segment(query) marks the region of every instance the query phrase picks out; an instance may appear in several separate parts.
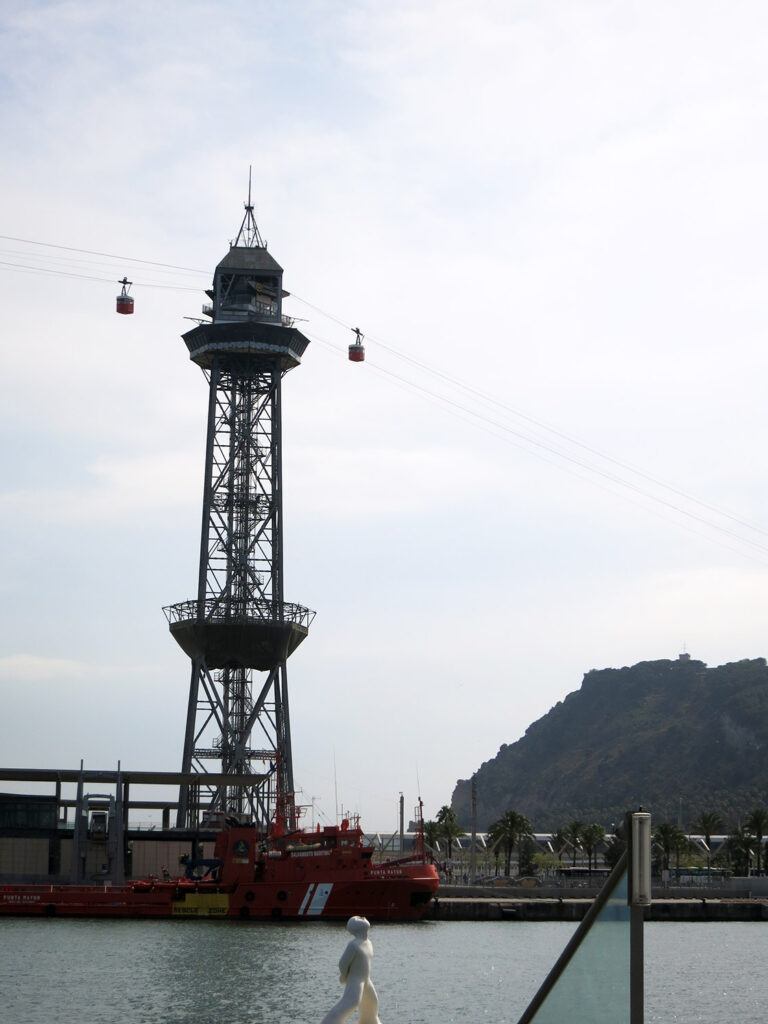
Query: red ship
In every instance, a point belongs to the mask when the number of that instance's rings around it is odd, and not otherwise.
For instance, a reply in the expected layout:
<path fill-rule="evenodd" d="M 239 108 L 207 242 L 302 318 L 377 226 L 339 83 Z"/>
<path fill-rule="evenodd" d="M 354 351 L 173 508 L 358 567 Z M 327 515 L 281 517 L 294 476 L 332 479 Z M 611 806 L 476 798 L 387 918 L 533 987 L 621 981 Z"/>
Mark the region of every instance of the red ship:
<path fill-rule="evenodd" d="M 170 631 L 192 663 L 181 773 L 90 772 L 40 771 L 57 786 L 48 817 L 32 825 L 32 797 L 0 823 L 0 838 L 9 840 L 0 865 L 10 876 L 0 887 L 0 913 L 131 917 L 320 918 L 414 919 L 422 916 L 439 885 L 435 867 L 428 863 L 421 830 L 412 856 L 374 864 L 374 847 L 366 842 L 356 820 L 308 832 L 299 829 L 292 768 L 286 661 L 307 635 L 315 612 L 283 598 L 282 378 L 299 365 L 309 341 L 283 312 L 283 272 L 261 237 L 252 211 L 249 176 L 248 204 L 237 237 L 215 270 L 202 321 L 183 335 L 190 359 L 202 370 L 209 391 L 202 523 L 196 597 L 165 607 Z M 189 843 L 185 876 L 173 878 L 154 861 L 141 860 L 148 839 L 129 827 L 129 787 L 178 784 L 179 800 L 172 805 L 133 801 L 133 806 L 163 807 L 162 831 L 148 840 L 160 852 Z M 116 784 L 115 797 L 84 793 L 84 782 L 109 780 Z M 61 784 L 76 780 L 79 789 L 75 802 L 61 800 Z M 362 332 L 356 328 L 350 359 L 363 361 Z M 0 779 L 33 780 L 35 773 L 0 769 Z M 125 277 L 117 312 L 133 312 Z M 198 826 L 199 814 L 228 816 L 213 827 Z M 72 804 L 76 821 L 71 833 L 59 814 Z M 169 827 L 171 805 L 177 809 L 175 830 Z M 253 749 L 251 735 L 259 736 L 264 749 Z M 164 876 L 127 880 L 150 872 Z"/>
<path fill-rule="evenodd" d="M 373 920 L 412 920 L 421 918 L 439 888 L 436 867 L 427 861 L 422 835 L 417 838 L 415 854 L 379 863 L 373 863 L 374 846 L 366 844 L 360 825 L 343 820 L 340 826 L 327 826 L 315 831 L 296 831 L 264 836 L 253 826 L 227 826 L 218 834 L 213 859 L 198 861 L 187 860 L 185 877 L 149 878 L 124 884 L 55 885 L 9 884 L 0 886 L 0 915 L 177 918 L 300 919 L 344 919 L 358 914 Z"/>

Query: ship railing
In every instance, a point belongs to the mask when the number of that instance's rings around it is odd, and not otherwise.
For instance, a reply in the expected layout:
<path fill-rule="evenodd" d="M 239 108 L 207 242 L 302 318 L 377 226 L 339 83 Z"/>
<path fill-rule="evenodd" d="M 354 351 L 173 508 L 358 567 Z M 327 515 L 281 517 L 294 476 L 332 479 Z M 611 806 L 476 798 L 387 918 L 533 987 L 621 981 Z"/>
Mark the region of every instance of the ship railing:
<path fill-rule="evenodd" d="M 218 599 L 209 598 L 204 601 L 190 600 L 181 602 L 164 607 L 163 611 L 170 625 L 183 622 L 200 621 L 212 623 L 246 623 L 255 621 L 269 623 L 285 623 L 292 624 L 308 629 L 315 616 L 315 612 L 299 604 L 263 599 L 254 599 L 224 603 Z"/>

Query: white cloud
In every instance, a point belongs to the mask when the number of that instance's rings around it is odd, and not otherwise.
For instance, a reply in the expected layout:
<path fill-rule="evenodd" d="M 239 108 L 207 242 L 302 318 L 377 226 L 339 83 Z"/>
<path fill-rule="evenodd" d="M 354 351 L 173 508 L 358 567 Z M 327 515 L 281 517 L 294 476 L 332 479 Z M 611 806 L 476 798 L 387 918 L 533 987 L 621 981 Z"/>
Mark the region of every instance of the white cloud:
<path fill-rule="evenodd" d="M 63 683 L 76 678 L 92 676 L 97 670 L 90 663 L 60 658 L 48 658 L 33 654 L 24 653 L 0 657 L 0 680 L 12 683 L 48 683 L 52 682 Z"/>
<path fill-rule="evenodd" d="M 137 516 L 157 522 L 165 522 L 180 509 L 189 509 L 198 496 L 198 491 L 189 485 L 195 471 L 200 472 L 200 458 L 188 451 L 176 452 L 162 452 L 137 458 L 120 460 L 103 457 L 85 468 L 85 476 L 79 487 L 50 490 L 40 488 L 12 491 L 0 496 L 0 510 L 6 515 L 32 522 L 76 523 L 82 527 L 109 522 L 116 526 L 129 520 L 135 522 Z"/>

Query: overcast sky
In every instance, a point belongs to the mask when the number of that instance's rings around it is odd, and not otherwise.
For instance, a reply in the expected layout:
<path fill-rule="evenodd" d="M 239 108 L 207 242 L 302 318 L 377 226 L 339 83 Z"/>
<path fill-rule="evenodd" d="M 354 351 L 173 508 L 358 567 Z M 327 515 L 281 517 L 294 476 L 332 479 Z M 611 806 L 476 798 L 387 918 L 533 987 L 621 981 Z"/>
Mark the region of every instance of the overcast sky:
<path fill-rule="evenodd" d="M 302 365 L 284 381 L 286 597 L 318 611 L 309 637 L 289 662 L 295 774 L 301 800 L 332 821 L 337 800 L 371 828 L 395 828 L 400 791 L 409 813 L 420 791 L 430 818 L 472 772 L 578 686 L 585 671 L 690 653 L 711 665 L 764 655 L 768 582 L 768 475 L 765 468 L 768 277 L 768 7 L 755 2 L 323 2 L 49 2 L 30 2 L 0 11 L 0 295 L 2 303 L 0 574 L 0 765 L 11 767 L 73 767 L 177 770 L 180 766 L 189 677 L 188 662 L 168 632 L 161 607 L 196 594 L 207 385 L 180 341 L 240 223 L 251 164 L 257 220 L 293 296 L 285 306 L 311 340 Z M 115 315 L 116 280 L 134 280 L 135 316 Z M 367 362 L 346 361 L 351 325 L 366 332 Z"/>

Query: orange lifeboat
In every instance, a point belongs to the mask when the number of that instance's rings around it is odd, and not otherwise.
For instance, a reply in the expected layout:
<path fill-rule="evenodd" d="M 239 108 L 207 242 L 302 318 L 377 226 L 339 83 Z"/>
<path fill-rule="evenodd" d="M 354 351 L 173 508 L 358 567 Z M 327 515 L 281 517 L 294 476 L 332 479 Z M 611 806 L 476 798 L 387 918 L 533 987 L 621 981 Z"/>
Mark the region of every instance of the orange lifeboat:
<path fill-rule="evenodd" d="M 120 314 L 133 314 L 134 310 L 134 298 L 128 294 L 128 289 L 132 283 L 128 281 L 125 276 L 119 283 L 122 285 L 122 290 L 116 299 L 116 312 Z"/>

